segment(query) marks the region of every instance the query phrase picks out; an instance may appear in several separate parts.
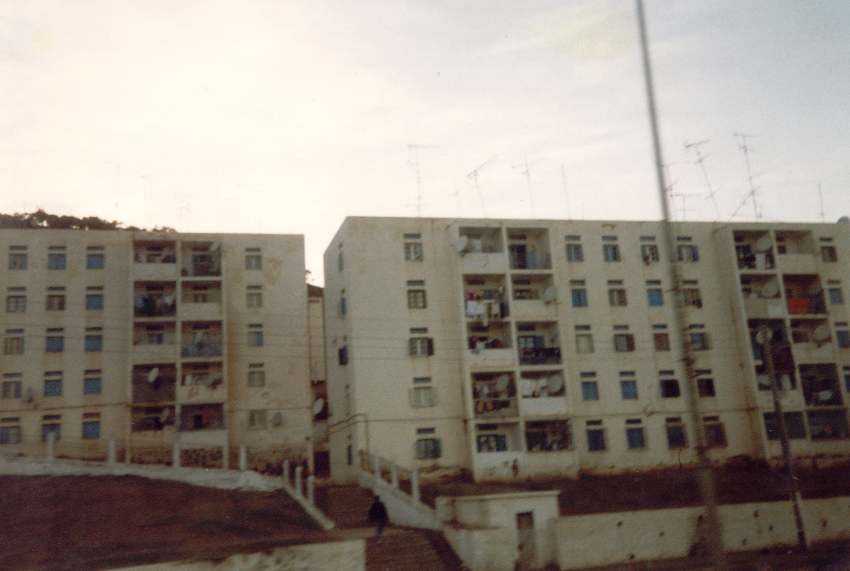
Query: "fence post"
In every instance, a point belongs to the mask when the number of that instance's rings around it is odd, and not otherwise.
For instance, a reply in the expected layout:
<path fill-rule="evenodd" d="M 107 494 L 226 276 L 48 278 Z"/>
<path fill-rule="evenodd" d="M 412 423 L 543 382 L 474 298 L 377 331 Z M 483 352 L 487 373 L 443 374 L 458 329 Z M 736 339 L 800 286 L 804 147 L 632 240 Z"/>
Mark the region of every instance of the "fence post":
<path fill-rule="evenodd" d="M 393 463 L 390 467 L 391 477 L 391 483 L 393 488 L 398 489 L 399 487 L 399 466 Z"/>
<path fill-rule="evenodd" d="M 287 458 L 283 462 L 283 474 L 284 485 L 289 488 L 290 485 L 290 462 Z"/>
<path fill-rule="evenodd" d="M 179 468 L 181 464 L 181 453 L 180 444 L 178 440 L 173 443 L 172 452 L 172 468 Z"/>
<path fill-rule="evenodd" d="M 419 474 L 418 469 L 413 469 L 411 473 L 411 492 L 414 502 L 419 503 L 420 501 L 420 493 Z"/>
<path fill-rule="evenodd" d="M 307 496 L 308 500 L 311 505 L 315 505 L 315 476 L 311 475 L 307 477 Z"/>
<path fill-rule="evenodd" d="M 47 433 L 47 459 L 48 463 L 52 463 L 55 457 L 55 433 L 51 431 Z"/>
<path fill-rule="evenodd" d="M 241 445 L 239 449 L 239 471 L 247 471 L 247 449 L 245 445 Z"/>
<path fill-rule="evenodd" d="M 297 496 L 301 497 L 303 496 L 302 483 L 302 477 L 303 467 L 299 465 L 295 469 L 295 492 Z"/>
<path fill-rule="evenodd" d="M 110 467 L 115 465 L 117 456 L 116 453 L 116 443 L 115 439 L 110 439 L 108 442 L 108 451 L 107 462 Z"/>

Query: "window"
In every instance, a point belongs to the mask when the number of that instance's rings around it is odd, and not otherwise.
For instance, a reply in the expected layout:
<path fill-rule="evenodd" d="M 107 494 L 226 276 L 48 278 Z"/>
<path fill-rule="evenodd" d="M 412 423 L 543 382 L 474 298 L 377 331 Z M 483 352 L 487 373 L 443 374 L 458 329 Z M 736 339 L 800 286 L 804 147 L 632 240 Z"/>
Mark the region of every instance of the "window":
<path fill-rule="evenodd" d="M 258 309 L 263 307 L 263 297 L 262 286 L 248 286 L 246 294 L 246 307 L 250 309 Z"/>
<path fill-rule="evenodd" d="M 426 357 L 434 354 L 433 339 L 428 337 L 411 337 L 409 340 L 409 355 L 415 357 Z"/>
<path fill-rule="evenodd" d="M 660 384 L 661 398 L 677 398 L 681 396 L 679 384 L 677 380 L 673 379 L 661 379 Z"/>
<path fill-rule="evenodd" d="M 423 438 L 418 438 L 415 442 L 415 449 L 416 459 L 420 460 L 433 459 L 437 459 L 441 457 L 441 443 L 440 439 L 433 437 L 427 437 Z M 428 435 L 434 434 L 435 429 L 431 428 L 421 428 L 416 431 L 418 437 Z"/>
<path fill-rule="evenodd" d="M 260 347 L 264 346 L 264 339 L 263 324 L 249 324 L 247 334 L 247 345 L 250 347 Z"/>
<path fill-rule="evenodd" d="M 265 410 L 255 409 L 257 410 L 249 410 L 248 421 L 248 428 L 252 430 L 258 430 L 267 428 L 267 411 Z"/>
<path fill-rule="evenodd" d="M 26 312 L 27 300 L 26 295 L 8 295 L 6 299 L 6 311 L 9 313 L 21 313 Z"/>
<path fill-rule="evenodd" d="M 423 247 L 422 243 L 416 242 L 404 242 L 404 259 L 407 261 L 412 261 L 419 262 L 423 261 L 424 257 L 423 252 Z"/>
<path fill-rule="evenodd" d="M 640 425 L 641 421 L 638 419 L 626 419 L 626 440 L 628 449 L 633 450 L 641 450 L 646 448 L 644 428 Z"/>
<path fill-rule="evenodd" d="M 49 397 L 62 396 L 63 392 L 63 382 L 61 376 L 55 375 L 46 376 L 44 380 L 44 396 Z"/>
<path fill-rule="evenodd" d="M 668 449 L 681 449 L 687 447 L 687 441 L 684 423 L 677 417 L 666 419 L 666 430 L 668 445 Z"/>
<path fill-rule="evenodd" d="M 605 262 L 620 262 L 621 260 L 619 246 L 616 244 L 603 244 L 603 258 Z"/>
<path fill-rule="evenodd" d="M 104 304 L 104 297 L 102 293 L 87 293 L 86 295 L 85 302 L 86 310 L 95 311 L 103 310 Z"/>
<path fill-rule="evenodd" d="M 688 287 L 682 288 L 683 301 L 684 305 L 688 306 L 692 306 L 698 308 L 702 308 L 703 305 L 699 288 Z"/>
<path fill-rule="evenodd" d="M 677 246 L 677 258 L 679 262 L 699 262 L 699 251 L 697 245 L 681 244 Z"/>
<path fill-rule="evenodd" d="M 722 448 L 727 446 L 727 443 L 724 426 L 717 416 L 705 416 L 704 421 L 705 440 L 707 448 Z"/>
<path fill-rule="evenodd" d="M 620 384 L 621 386 L 621 394 L 623 400 L 634 400 L 638 399 L 638 393 L 637 384 L 635 380 L 621 380 Z"/>
<path fill-rule="evenodd" d="M 28 257 L 27 253 L 23 252 L 9 252 L 8 269 L 11 270 L 26 270 L 28 265 Z"/>
<path fill-rule="evenodd" d="M 60 353 L 64 351 L 64 337 L 61 329 L 53 330 L 48 329 L 46 340 L 45 351 L 49 353 Z"/>
<path fill-rule="evenodd" d="M 656 244 L 641 244 L 641 255 L 642 259 L 645 264 L 649 264 L 660 261 L 659 251 Z"/>
<path fill-rule="evenodd" d="M 345 289 L 340 290 L 340 295 L 338 305 L 338 311 L 340 316 L 345 316 L 347 313 L 347 308 L 346 293 Z"/>
<path fill-rule="evenodd" d="M 576 340 L 576 352 L 582 354 L 586 354 L 593 353 L 594 351 L 593 337 L 591 333 L 577 333 L 575 338 Z"/>
<path fill-rule="evenodd" d="M 61 253 L 55 252 L 48 254 L 48 265 L 47 263 L 48 270 L 66 270 L 66 253 Z"/>
<path fill-rule="evenodd" d="M 670 341 L 668 333 L 664 332 L 665 333 L 654 333 L 653 337 L 654 341 L 655 351 L 670 351 Z"/>
<path fill-rule="evenodd" d="M 611 288 L 608 290 L 609 306 L 627 306 L 627 299 L 626 290 L 622 288 Z"/>
<path fill-rule="evenodd" d="M 51 311 L 63 311 L 65 308 L 65 294 L 48 294 L 46 300 L 46 310 Z"/>
<path fill-rule="evenodd" d="M 337 259 L 338 271 L 341 272 L 344 270 L 344 255 L 342 251 L 340 250 L 337 255 Z"/>
<path fill-rule="evenodd" d="M 584 401 L 599 401 L 599 396 L 598 385 L 596 381 L 582 381 L 581 383 L 582 397 Z"/>
<path fill-rule="evenodd" d="M 245 270 L 262 270 L 262 255 L 259 253 L 246 253 L 245 258 Z"/>
<path fill-rule="evenodd" d="M 349 357 L 348 356 L 348 348 L 345 344 L 338 349 L 338 364 L 342 366 L 347 365 Z"/>
<path fill-rule="evenodd" d="M 249 368 L 247 376 L 247 385 L 250 387 L 262 387 L 266 384 L 264 366 L 262 363 L 253 363 L 249 364 Z"/>
<path fill-rule="evenodd" d="M 837 249 L 833 246 L 825 245 L 820 248 L 822 260 L 825 262 L 833 263 L 838 261 L 837 258 Z"/>
<path fill-rule="evenodd" d="M 430 384 L 431 380 L 427 377 L 418 377 L 413 380 L 414 385 L 409 391 L 410 406 L 414 408 L 425 408 L 435 406 L 435 396 L 433 388 Z"/>
<path fill-rule="evenodd" d="M 7 444 L 19 444 L 22 440 L 21 428 L 19 424 L 19 418 L 15 417 L 9 417 L 0 419 L 0 445 Z"/>
<path fill-rule="evenodd" d="M 654 287 L 647 289 L 647 293 L 648 305 L 652 307 L 660 307 L 664 305 L 663 294 L 663 290 L 660 288 Z"/>
<path fill-rule="evenodd" d="M 614 346 L 616 352 L 631 352 L 635 350 L 634 336 L 631 334 L 620 333 L 622 334 L 614 334 Z"/>
<path fill-rule="evenodd" d="M 836 330 L 836 340 L 839 348 L 850 348 L 850 330 L 846 327 L 838 327 Z"/>
<path fill-rule="evenodd" d="M 572 281 L 571 283 L 574 287 L 571 288 L 571 299 L 573 307 L 588 307 L 588 300 L 587 291 L 584 285 L 584 281 Z"/>
<path fill-rule="evenodd" d="M 105 255 L 102 253 L 87 253 L 86 264 L 87 269 L 96 270 L 105 269 Z"/>
<path fill-rule="evenodd" d="M 703 332 L 692 332 L 688 334 L 689 336 L 690 344 L 692 350 L 697 351 L 704 351 L 710 349 L 708 337 L 707 333 Z"/>
<path fill-rule="evenodd" d="M 839 287 L 833 287 L 828 289 L 829 298 L 831 304 L 835 305 L 839 305 L 844 303 L 842 289 Z"/>
<path fill-rule="evenodd" d="M 84 378 L 83 391 L 83 395 L 97 395 L 101 394 L 102 390 L 102 380 L 100 377 L 92 376 L 87 376 Z"/>
<path fill-rule="evenodd" d="M 811 410 L 807 412 L 807 417 L 810 434 L 810 439 L 816 440 L 846 439 L 848 436 L 848 428 L 846 411 L 842 409 L 840 410 L 825 410 L 815 411 Z"/>
<path fill-rule="evenodd" d="M 100 439 L 100 417 L 99 413 L 84 413 L 82 423 L 82 439 L 87 440 L 95 440 Z"/>
<path fill-rule="evenodd" d="M 84 348 L 85 352 L 102 352 L 103 348 L 103 338 L 102 334 L 97 333 L 85 334 L 84 344 Z"/>
<path fill-rule="evenodd" d="M 426 298 L 426 290 L 422 289 L 407 289 L 407 304 L 409 309 L 423 309 L 427 307 Z"/>
<path fill-rule="evenodd" d="M 507 451 L 507 436 L 504 434 L 493 433 L 489 434 L 478 434 L 476 437 L 476 448 L 479 453 Z M 485 426 L 491 426 L 489 425 L 480 425 L 479 428 L 483 430 Z"/>
<path fill-rule="evenodd" d="M 586 432 L 588 448 L 589 451 L 602 451 L 606 450 L 606 445 L 604 428 L 601 425 L 601 421 L 586 421 Z"/>
<path fill-rule="evenodd" d="M 578 243 L 567 243 L 566 246 L 566 257 L 568 262 L 576 263 L 584 261 L 583 249 L 582 244 Z"/>
<path fill-rule="evenodd" d="M 844 380 L 845 388 L 846 391 L 850 392 L 850 367 L 844 367 L 843 370 L 843 376 Z"/>
<path fill-rule="evenodd" d="M 19 329 L 10 329 L 5 331 L 4 344 L 4 355 L 23 354 L 25 345 L 24 338 L 24 331 Z"/>
<path fill-rule="evenodd" d="M 714 382 L 712 378 L 705 377 L 697 378 L 697 383 L 698 393 L 700 397 L 706 398 L 715 397 L 716 395 Z"/>
<path fill-rule="evenodd" d="M 783 416 L 787 433 L 789 439 L 806 439 L 806 431 L 802 412 L 784 412 Z M 779 440 L 779 431 L 774 413 L 764 413 L 763 417 L 766 432 L 768 440 Z"/>
<path fill-rule="evenodd" d="M 13 374 L 4 374 L 2 382 L 0 385 L 0 398 L 6 400 L 17 399 L 21 398 L 22 386 L 21 375 L 12 373 Z"/>

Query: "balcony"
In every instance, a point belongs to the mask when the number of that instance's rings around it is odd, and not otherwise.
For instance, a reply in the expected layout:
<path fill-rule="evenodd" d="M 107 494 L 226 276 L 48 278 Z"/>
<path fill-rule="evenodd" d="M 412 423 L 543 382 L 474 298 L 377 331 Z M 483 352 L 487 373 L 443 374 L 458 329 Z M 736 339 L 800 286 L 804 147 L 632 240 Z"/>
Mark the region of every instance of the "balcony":
<path fill-rule="evenodd" d="M 473 275 L 465 275 L 464 280 L 464 296 L 465 314 L 468 319 L 479 321 L 486 327 L 490 321 L 505 319 L 509 313 L 509 308 L 504 295 L 505 288 L 503 276 Z"/>
<path fill-rule="evenodd" d="M 540 416 L 566 414 L 566 393 L 562 373 L 558 370 L 548 372 L 523 372 L 520 379 L 521 405 L 523 415 L 530 416 Z"/>
<path fill-rule="evenodd" d="M 508 229 L 508 249 L 511 270 L 551 270 L 551 256 L 548 237 L 548 229 L 515 229 Z"/>
<path fill-rule="evenodd" d="M 788 312 L 792 315 L 821 315 L 827 313 L 826 305 L 823 291 L 818 275 L 783 275 L 783 283 L 786 293 Z"/>
<path fill-rule="evenodd" d="M 835 358 L 830 327 L 827 320 L 807 319 L 792 320 L 791 325 L 792 349 L 795 362 L 800 363 L 814 363 L 833 362 Z"/>
<path fill-rule="evenodd" d="M 472 383 L 473 397 L 473 405 L 476 418 L 502 418 L 518 416 L 518 410 L 514 378 L 512 373 L 488 373 L 486 374 L 474 374 Z"/>
<path fill-rule="evenodd" d="M 218 242 L 210 242 L 183 242 L 181 251 L 182 259 L 181 275 L 184 277 L 221 277 L 221 244 Z"/>
<path fill-rule="evenodd" d="M 183 406 L 181 411 L 179 428 L 180 432 L 205 431 L 217 431 L 225 429 L 225 421 L 224 417 L 223 404 L 218 403 L 216 404 L 201 404 L 187 405 Z"/>
<path fill-rule="evenodd" d="M 807 406 L 812 407 L 841 406 L 843 402 L 836 368 L 834 364 L 821 364 L 817 365 L 799 365 L 799 371 L 804 397 Z"/>
<path fill-rule="evenodd" d="M 460 227 L 459 236 L 455 246 L 460 257 L 461 270 L 462 274 L 484 274 L 505 273 L 507 269 L 507 259 L 504 252 L 500 228 L 474 227 Z"/>
<path fill-rule="evenodd" d="M 183 373 L 178 391 L 180 403 L 207 403 L 224 401 L 227 397 L 222 368 L 220 363 L 199 363 L 183 366 Z"/>
<path fill-rule="evenodd" d="M 558 293 L 551 275 L 530 274 L 526 275 L 520 274 L 515 274 L 511 276 L 513 293 L 512 306 L 514 315 L 517 319 L 534 320 L 552 320 L 557 319 Z"/>
<path fill-rule="evenodd" d="M 221 357 L 223 349 L 223 340 L 221 322 L 186 322 L 182 324 L 181 334 L 183 342 L 181 349 L 181 357 L 188 358 Z"/>
<path fill-rule="evenodd" d="M 134 255 L 133 274 L 135 279 L 152 281 L 165 280 L 173 280 L 177 278 L 176 257 L 176 243 L 172 241 L 136 241 L 134 245 Z"/>
<path fill-rule="evenodd" d="M 526 448 L 529 453 L 560 452 L 567 451 L 571 446 L 571 438 L 568 421 L 564 420 L 552 420 L 548 421 L 531 421 L 526 423 L 525 432 Z"/>
<path fill-rule="evenodd" d="M 776 266 L 773 243 L 769 231 L 735 231 L 734 235 L 737 266 L 742 272 L 750 272 L 773 271 Z"/>
<path fill-rule="evenodd" d="M 220 282 L 191 282 L 181 284 L 181 304 L 179 310 L 181 320 L 216 320 L 221 319 L 222 309 L 222 295 Z"/>
<path fill-rule="evenodd" d="M 175 398 L 176 376 L 176 367 L 172 364 L 134 365 L 132 377 L 132 404 L 149 403 L 158 403 L 173 402 Z"/>
<path fill-rule="evenodd" d="M 767 327 L 772 332 L 771 341 L 774 368 L 777 375 L 789 375 L 792 379 L 795 375 L 795 364 L 794 357 L 786 330 L 784 320 L 780 319 L 763 320 L 757 319 L 750 319 L 748 323 L 756 375 L 766 374 L 767 368 L 764 359 L 764 346 L 756 341 L 756 336 L 761 327 Z"/>
<path fill-rule="evenodd" d="M 167 325 L 135 326 L 133 334 L 133 360 L 138 361 L 153 361 L 158 362 L 175 360 L 177 356 L 176 334 L 174 324 Z"/>
<path fill-rule="evenodd" d="M 134 292 L 134 317 L 138 319 L 153 318 L 172 318 L 176 316 L 176 291 L 173 283 L 154 283 L 138 284 L 137 282 Z"/>
<path fill-rule="evenodd" d="M 781 299 L 764 299 L 756 297 L 749 297 L 744 300 L 745 310 L 748 318 L 766 319 L 781 318 L 785 315 L 785 305 Z"/>
<path fill-rule="evenodd" d="M 505 322 L 491 322 L 486 325 L 476 322 L 472 322 L 467 325 L 467 359 L 471 366 L 480 368 L 507 367 L 513 367 L 516 361 L 516 354 L 510 343 L 510 325 Z"/>
<path fill-rule="evenodd" d="M 519 361 L 521 365 L 552 365 L 561 363 L 561 351 L 560 347 L 521 347 L 519 350 Z"/>
<path fill-rule="evenodd" d="M 214 337 L 210 336 L 201 342 L 185 344 L 181 347 L 181 357 L 186 358 L 222 357 L 222 341 L 220 337 Z"/>
<path fill-rule="evenodd" d="M 131 428 L 132 432 L 159 432 L 168 431 L 173 432 L 176 418 L 175 410 L 173 406 L 168 406 L 164 407 L 139 407 L 133 408 L 131 415 Z"/>
<path fill-rule="evenodd" d="M 776 236 L 779 268 L 783 273 L 800 274 L 810 274 L 816 272 L 815 242 L 811 232 L 805 231 L 777 231 Z"/>
<path fill-rule="evenodd" d="M 517 343 L 520 365 L 552 365 L 561 363 L 561 353 L 557 322 L 526 322 L 517 324 Z"/>

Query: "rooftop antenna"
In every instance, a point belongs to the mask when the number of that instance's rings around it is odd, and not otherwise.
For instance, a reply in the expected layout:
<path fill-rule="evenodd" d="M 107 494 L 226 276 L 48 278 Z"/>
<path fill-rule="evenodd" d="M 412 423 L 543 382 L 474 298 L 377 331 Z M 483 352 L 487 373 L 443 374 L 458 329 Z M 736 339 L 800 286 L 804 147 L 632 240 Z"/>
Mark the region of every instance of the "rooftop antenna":
<path fill-rule="evenodd" d="M 821 222 L 825 222 L 825 216 L 823 196 L 822 190 L 821 183 L 818 183 L 818 191 L 820 207 L 820 214 Z"/>
<path fill-rule="evenodd" d="M 561 178 L 567 212 L 567 218 L 570 219 L 572 218 L 571 213 L 570 203 L 567 184 L 565 171 L 565 167 L 564 163 L 561 163 Z"/>
<path fill-rule="evenodd" d="M 532 161 L 530 164 L 526 155 L 522 163 L 513 166 L 513 168 L 521 168 L 520 173 L 525 176 L 529 198 L 530 210 L 533 218 L 535 213 L 533 198 L 533 193 L 530 166 L 539 161 Z"/>
<path fill-rule="evenodd" d="M 481 203 L 482 213 L 485 219 L 487 216 L 485 202 L 479 186 L 479 175 L 482 170 L 496 159 L 497 155 L 494 155 L 479 165 L 467 174 L 465 178 L 472 180 L 473 186 Z"/>
<path fill-rule="evenodd" d="M 416 178 L 416 187 L 417 191 L 416 198 L 416 216 L 421 218 L 422 202 L 422 187 L 420 161 L 419 154 L 420 150 L 431 149 L 438 148 L 435 146 L 429 145 L 407 144 L 408 150 L 412 152 L 413 156 L 412 160 L 408 160 L 408 164 L 414 167 Z"/>
<path fill-rule="evenodd" d="M 748 198 L 752 200 L 755 218 L 757 219 L 761 219 L 761 214 L 758 208 L 757 197 L 757 192 L 758 188 L 754 186 L 749 156 L 750 148 L 748 144 L 747 139 L 751 138 L 755 135 L 735 132 L 732 134 L 740 139 L 739 147 L 742 151 L 744 155 L 747 173 L 747 181 L 749 188 L 749 193 L 745 196 L 744 203 Z M 741 208 L 739 207 L 735 213 Z"/>
<path fill-rule="evenodd" d="M 691 143 L 684 141 L 684 147 L 686 151 L 694 150 L 696 157 L 695 164 L 699 165 L 708 191 L 707 198 L 711 200 L 715 212 L 716 220 L 720 220 L 720 213 L 715 194 L 716 192 L 712 185 L 705 165 L 705 160 L 711 155 L 703 155 L 699 147 L 711 141 L 708 138 L 700 141 Z"/>

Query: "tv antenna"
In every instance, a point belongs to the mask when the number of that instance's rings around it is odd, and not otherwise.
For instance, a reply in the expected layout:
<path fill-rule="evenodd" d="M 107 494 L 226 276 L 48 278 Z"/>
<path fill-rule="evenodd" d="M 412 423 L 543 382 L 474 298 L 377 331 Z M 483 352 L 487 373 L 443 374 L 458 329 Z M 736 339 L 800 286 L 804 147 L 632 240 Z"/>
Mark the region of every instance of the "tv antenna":
<path fill-rule="evenodd" d="M 465 178 L 472 180 L 473 186 L 481 203 L 482 213 L 483 217 L 487 218 L 485 202 L 479 186 L 479 175 L 482 170 L 493 162 L 498 156 L 494 155 L 479 165 L 467 174 Z"/>
<path fill-rule="evenodd" d="M 695 163 L 700 167 L 708 192 L 707 198 L 711 200 L 715 212 L 716 220 L 720 220 L 720 213 L 715 194 L 716 192 L 712 185 L 705 165 L 705 160 L 711 155 L 703 155 L 700 148 L 701 146 L 711 141 L 708 138 L 700 141 L 691 143 L 684 141 L 684 147 L 686 151 L 694 150 L 696 157 Z"/>
<path fill-rule="evenodd" d="M 564 163 L 561 163 L 561 179 L 564 195 L 566 206 L 567 214 L 567 218 L 571 220 L 571 211 L 566 176 L 565 171 L 565 167 Z"/>
<path fill-rule="evenodd" d="M 821 222 L 825 222 L 825 216 L 823 196 L 822 190 L 821 183 L 818 183 L 817 187 L 818 187 L 819 202 L 820 208 L 820 216 Z"/>
<path fill-rule="evenodd" d="M 756 219 L 761 219 L 761 214 L 758 208 L 757 197 L 757 192 L 758 188 L 754 186 L 750 160 L 749 156 L 750 150 L 747 140 L 755 135 L 735 132 L 732 135 L 740 139 L 739 148 L 744 155 L 747 173 L 747 180 L 749 191 L 740 205 L 732 215 L 734 217 L 747 200 L 751 199 L 753 204 L 754 214 Z"/>
<path fill-rule="evenodd" d="M 422 188 L 421 173 L 420 158 L 419 156 L 420 150 L 433 149 L 438 147 L 431 145 L 407 144 L 408 151 L 412 152 L 412 159 L 408 161 L 408 164 L 414 168 L 416 177 L 416 216 L 421 218 L 422 202 Z"/>
<path fill-rule="evenodd" d="M 514 169 L 519 168 L 522 175 L 525 176 L 529 198 L 530 210 L 533 218 L 535 212 L 533 198 L 533 192 L 530 167 L 534 164 L 538 162 L 538 159 L 529 163 L 527 155 L 524 158 L 523 162 L 513 166 Z"/>

